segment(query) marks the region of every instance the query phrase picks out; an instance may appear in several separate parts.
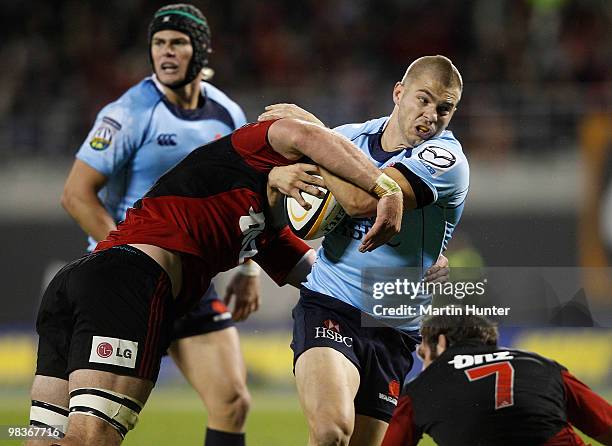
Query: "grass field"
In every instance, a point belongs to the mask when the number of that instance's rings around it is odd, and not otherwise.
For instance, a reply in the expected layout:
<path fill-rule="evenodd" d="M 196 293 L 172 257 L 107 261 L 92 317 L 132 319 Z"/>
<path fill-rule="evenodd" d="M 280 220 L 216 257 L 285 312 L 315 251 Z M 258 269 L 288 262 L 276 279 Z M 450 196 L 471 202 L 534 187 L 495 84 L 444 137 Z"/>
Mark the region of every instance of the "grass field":
<path fill-rule="evenodd" d="M 137 428 L 128 435 L 124 445 L 129 446 L 174 445 L 202 445 L 205 422 L 205 416 L 200 402 L 193 392 L 185 387 L 163 387 L 155 390 L 142 413 Z M 249 446 L 298 446 L 305 445 L 307 441 L 307 427 L 300 411 L 296 396 L 293 392 L 278 393 L 254 391 L 252 410 L 247 421 L 247 440 Z M 27 391 L 0 392 L 0 425 L 27 425 L 28 404 Z M 21 442 L 0 439 L 0 445 L 15 446 Z M 436 445 L 429 437 L 418 443 L 423 446 Z M 595 446 L 599 443 L 588 440 Z"/>

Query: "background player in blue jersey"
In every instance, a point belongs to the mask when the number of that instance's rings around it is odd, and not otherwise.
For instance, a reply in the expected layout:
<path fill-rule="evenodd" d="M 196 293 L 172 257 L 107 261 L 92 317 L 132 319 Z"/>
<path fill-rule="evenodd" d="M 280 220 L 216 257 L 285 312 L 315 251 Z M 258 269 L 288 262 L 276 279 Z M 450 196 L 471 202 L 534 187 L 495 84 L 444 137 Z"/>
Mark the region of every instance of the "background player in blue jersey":
<path fill-rule="evenodd" d="M 92 130 L 78 152 L 64 189 L 62 205 L 89 236 L 89 251 L 124 219 L 127 208 L 146 193 L 160 176 L 196 148 L 221 137 L 244 125 L 247 121 L 241 108 L 218 89 L 204 80 L 211 76 L 212 70 L 207 66 L 211 45 L 210 29 L 203 14 L 193 5 L 167 5 L 156 12 L 149 28 L 150 59 L 155 73 L 133 87 L 117 100 L 100 110 Z M 169 349 L 169 353 L 193 387 L 197 390 L 208 410 L 207 445 L 221 444 L 229 445 L 245 443 L 243 431 L 250 399 L 246 384 L 245 366 L 240 351 L 237 331 L 233 324 L 229 310 L 219 299 L 212 285 L 196 309 L 175 323 L 175 340 Z M 249 260 L 234 277 L 228 286 L 226 301 L 235 298 L 234 319 L 244 319 L 259 306 L 259 266 Z"/>
<path fill-rule="evenodd" d="M 427 56 L 418 59 L 409 66 L 402 80 L 395 85 L 392 97 L 395 105 L 391 115 L 359 124 L 345 125 L 334 129 L 354 142 L 380 168 L 400 185 L 404 194 L 404 215 L 401 232 L 377 251 L 364 254 L 358 251 L 360 241 L 369 230 L 376 201 L 321 169 L 326 185 L 352 218 L 346 219 L 326 237 L 294 311 L 294 338 L 292 344 L 298 393 L 309 425 L 310 444 L 323 445 L 340 444 L 379 445 L 398 398 L 404 378 L 412 366 L 412 355 L 416 343 L 410 333 L 418 329 L 418 317 L 408 321 L 401 331 L 388 327 L 362 327 L 361 313 L 372 314 L 372 301 L 361 291 L 372 284 L 362 283 L 362 271 L 369 267 L 413 267 L 425 272 L 440 256 L 460 218 L 469 183 L 469 168 L 460 144 L 447 128 L 462 94 L 462 79 L 456 67 L 444 56 Z M 260 120 L 284 116 L 304 119 L 321 124 L 313 115 L 290 103 L 269 107 Z M 429 296 L 418 296 L 410 302 L 416 305 L 428 302 Z"/>

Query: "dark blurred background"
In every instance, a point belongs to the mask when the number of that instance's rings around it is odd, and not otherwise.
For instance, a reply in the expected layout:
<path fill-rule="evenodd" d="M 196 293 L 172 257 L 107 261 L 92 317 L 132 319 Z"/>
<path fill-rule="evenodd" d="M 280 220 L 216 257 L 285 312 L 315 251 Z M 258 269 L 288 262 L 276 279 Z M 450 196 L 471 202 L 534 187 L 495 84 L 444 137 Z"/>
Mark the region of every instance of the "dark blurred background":
<path fill-rule="evenodd" d="M 453 125 L 471 156 L 499 160 L 517 153 L 554 153 L 571 150 L 576 140 L 578 123 L 586 112 L 611 109 L 612 37 L 612 4 L 605 0 L 387 0 L 375 1 L 343 0 L 265 1 L 245 0 L 220 2 L 196 1 L 211 23 L 214 53 L 210 63 L 217 73 L 214 82 L 243 104 L 252 120 L 266 103 L 283 100 L 306 103 L 331 125 L 377 116 L 390 110 L 390 89 L 411 61 L 418 56 L 437 53 L 449 56 L 462 71 L 466 84 L 464 99 Z M 147 26 L 152 13 L 165 2 L 130 0 L 83 1 L 85 0 L 2 2 L 2 40 L 0 55 L 5 67 L 0 72 L 0 139 L 3 158 L 27 155 L 71 156 L 87 132 L 98 109 L 150 72 L 147 53 Z"/>

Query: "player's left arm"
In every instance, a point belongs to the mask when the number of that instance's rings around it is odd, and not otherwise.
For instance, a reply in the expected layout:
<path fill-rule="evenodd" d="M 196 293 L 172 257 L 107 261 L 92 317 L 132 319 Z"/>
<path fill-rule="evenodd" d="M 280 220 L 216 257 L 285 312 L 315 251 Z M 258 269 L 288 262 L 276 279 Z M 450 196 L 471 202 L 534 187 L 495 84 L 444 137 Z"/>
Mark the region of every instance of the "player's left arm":
<path fill-rule="evenodd" d="M 566 408 L 569 422 L 588 435 L 605 445 L 612 445 L 612 406 L 605 400 L 594 392 L 586 385 L 579 380 L 566 370 L 561 371 L 565 393 Z"/>
<path fill-rule="evenodd" d="M 224 303 L 229 306 L 233 302 L 232 318 L 236 321 L 242 321 L 247 319 L 251 313 L 256 312 L 259 308 L 261 302 L 260 283 L 260 268 L 254 261 L 247 259 L 243 264 L 237 267 L 235 272 L 226 288 L 224 299 Z"/>

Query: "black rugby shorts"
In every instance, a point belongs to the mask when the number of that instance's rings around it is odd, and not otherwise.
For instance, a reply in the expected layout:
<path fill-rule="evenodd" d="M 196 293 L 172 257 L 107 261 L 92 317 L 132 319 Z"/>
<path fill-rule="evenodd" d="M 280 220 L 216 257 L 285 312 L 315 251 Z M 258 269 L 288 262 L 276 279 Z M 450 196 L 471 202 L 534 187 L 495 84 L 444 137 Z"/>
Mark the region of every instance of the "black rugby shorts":
<path fill-rule="evenodd" d="M 78 369 L 91 369 L 138 377 L 156 382 L 162 357 L 170 342 L 174 317 L 174 304 L 169 276 L 152 258 L 132 247 L 123 245 L 87 255 L 67 265 L 55 276 L 44 293 L 38 314 L 36 326 L 39 337 L 37 368 L 36 374 L 67 379 L 71 372 Z"/>
<path fill-rule="evenodd" d="M 172 340 L 177 340 L 183 338 L 205 334 L 217 331 L 234 326 L 235 324 L 231 317 L 231 312 L 224 303 L 220 300 L 213 284 L 211 284 L 207 291 L 195 307 L 186 314 L 174 321 Z"/>
<path fill-rule="evenodd" d="M 415 339 L 402 332 L 390 327 L 362 327 L 360 310 L 339 300 L 303 287 L 300 292 L 300 298 L 292 313 L 294 321 L 293 338 L 291 346 L 294 353 L 294 365 L 301 354 L 312 347 L 328 347 L 339 351 L 356 366 L 360 374 L 360 384 L 355 400 L 355 409 L 356 413 L 388 422 L 396 406 L 405 378 L 413 364 L 412 353 L 415 349 L 417 343 Z"/>

